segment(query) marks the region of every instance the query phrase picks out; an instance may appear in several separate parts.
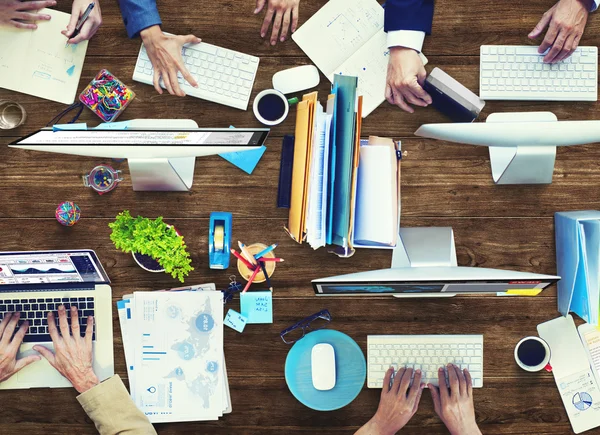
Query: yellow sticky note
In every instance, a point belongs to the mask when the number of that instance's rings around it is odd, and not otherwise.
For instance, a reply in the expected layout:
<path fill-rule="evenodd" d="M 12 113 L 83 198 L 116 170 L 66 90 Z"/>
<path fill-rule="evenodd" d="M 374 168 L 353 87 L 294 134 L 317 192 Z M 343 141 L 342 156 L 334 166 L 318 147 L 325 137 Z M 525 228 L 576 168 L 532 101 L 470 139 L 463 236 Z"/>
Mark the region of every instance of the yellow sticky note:
<path fill-rule="evenodd" d="M 541 293 L 542 289 L 513 289 L 505 291 L 508 294 L 523 296 L 536 296 L 540 293 Z"/>

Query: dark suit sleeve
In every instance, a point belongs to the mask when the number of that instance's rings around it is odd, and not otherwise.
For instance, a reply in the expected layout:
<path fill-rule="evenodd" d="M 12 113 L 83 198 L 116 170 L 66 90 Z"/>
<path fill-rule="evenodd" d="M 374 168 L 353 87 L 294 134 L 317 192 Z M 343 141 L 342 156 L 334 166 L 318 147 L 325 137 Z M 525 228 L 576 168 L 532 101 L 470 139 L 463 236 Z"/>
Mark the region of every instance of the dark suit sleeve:
<path fill-rule="evenodd" d="M 391 31 L 406 30 L 422 31 L 427 34 L 431 34 L 431 29 L 434 11 L 434 0 L 387 0 L 385 6 L 385 21 L 384 30 L 387 32 Z"/>
<path fill-rule="evenodd" d="M 160 25 L 161 21 L 156 4 L 156 0 L 119 0 L 119 4 L 123 20 L 129 37 L 134 39 L 143 30 L 154 25 Z"/>

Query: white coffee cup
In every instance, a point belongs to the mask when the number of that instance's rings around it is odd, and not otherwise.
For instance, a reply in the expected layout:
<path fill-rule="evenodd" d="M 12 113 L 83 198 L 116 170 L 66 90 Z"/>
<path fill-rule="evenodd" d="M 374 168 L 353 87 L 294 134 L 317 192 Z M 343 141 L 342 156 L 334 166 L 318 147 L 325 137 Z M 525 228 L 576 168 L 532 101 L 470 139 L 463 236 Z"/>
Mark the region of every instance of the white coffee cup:
<path fill-rule="evenodd" d="M 543 369 L 549 371 L 553 370 L 549 364 L 551 355 L 550 348 L 546 341 L 536 336 L 529 336 L 520 340 L 515 347 L 514 356 L 516 363 L 524 370 L 531 372 L 537 372 Z M 542 346 L 545 353 L 543 358 L 536 358 L 536 353 L 540 353 Z M 535 362 L 530 360 L 534 358 Z"/>
<path fill-rule="evenodd" d="M 281 92 L 274 89 L 268 89 L 260 92 L 255 98 L 253 104 L 253 112 L 258 120 L 265 125 L 272 126 L 280 124 L 287 118 L 289 111 L 289 106 L 288 99 Z M 265 97 L 275 103 L 265 108 L 259 107 L 259 105 Z M 275 97 L 282 101 L 274 100 Z M 269 110 L 275 111 L 269 114 Z M 277 115 L 275 116 L 268 116 L 270 115 Z M 266 99 L 263 103 L 267 102 Z"/>

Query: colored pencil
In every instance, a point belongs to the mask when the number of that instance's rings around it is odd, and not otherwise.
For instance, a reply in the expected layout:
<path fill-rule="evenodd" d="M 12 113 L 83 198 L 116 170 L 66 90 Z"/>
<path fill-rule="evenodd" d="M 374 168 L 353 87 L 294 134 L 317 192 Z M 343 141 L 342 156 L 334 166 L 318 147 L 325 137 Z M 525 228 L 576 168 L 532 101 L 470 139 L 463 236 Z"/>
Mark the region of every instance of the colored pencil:
<path fill-rule="evenodd" d="M 237 253 L 238 252 L 233 249 L 230 249 L 230 252 L 237 258 L 245 265 L 250 269 L 253 270 L 255 269 L 255 266 L 253 265 L 248 261 L 241 255 Z"/>
<path fill-rule="evenodd" d="M 254 256 L 257 260 L 259 259 L 268 253 L 274 250 L 278 245 L 279 244 L 272 244 Z"/>
<path fill-rule="evenodd" d="M 266 282 L 270 291 L 273 292 L 273 288 L 268 274 L 266 269 L 265 264 L 263 261 L 259 261 L 260 266 L 264 275 L 266 279 Z"/>
<path fill-rule="evenodd" d="M 242 254 L 251 264 L 256 265 L 257 265 L 256 259 L 254 257 L 247 248 L 242 242 L 238 241 L 238 244 L 242 253 Z"/>
<path fill-rule="evenodd" d="M 250 287 L 253 281 L 258 273 L 261 269 L 258 267 L 256 267 L 253 273 L 250 277 L 247 283 L 242 292 L 243 293 L 245 293 Z"/>
<path fill-rule="evenodd" d="M 281 262 L 285 261 L 284 259 L 280 258 L 263 257 L 259 259 L 261 260 L 259 261 L 270 262 Z"/>

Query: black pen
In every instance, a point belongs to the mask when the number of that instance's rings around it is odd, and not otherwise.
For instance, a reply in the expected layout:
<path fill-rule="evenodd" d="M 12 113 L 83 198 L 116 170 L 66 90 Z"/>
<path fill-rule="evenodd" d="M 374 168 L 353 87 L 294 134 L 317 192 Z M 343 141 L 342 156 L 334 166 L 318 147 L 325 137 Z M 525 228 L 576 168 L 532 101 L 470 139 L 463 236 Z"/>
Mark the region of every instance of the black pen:
<path fill-rule="evenodd" d="M 73 33 L 68 39 L 66 45 L 67 46 L 69 45 L 68 40 L 76 37 L 80 32 L 81 28 L 88 18 L 92 11 L 95 5 L 95 2 L 91 2 L 86 9 L 84 13 L 78 21 L 76 25 L 76 27 Z"/>

